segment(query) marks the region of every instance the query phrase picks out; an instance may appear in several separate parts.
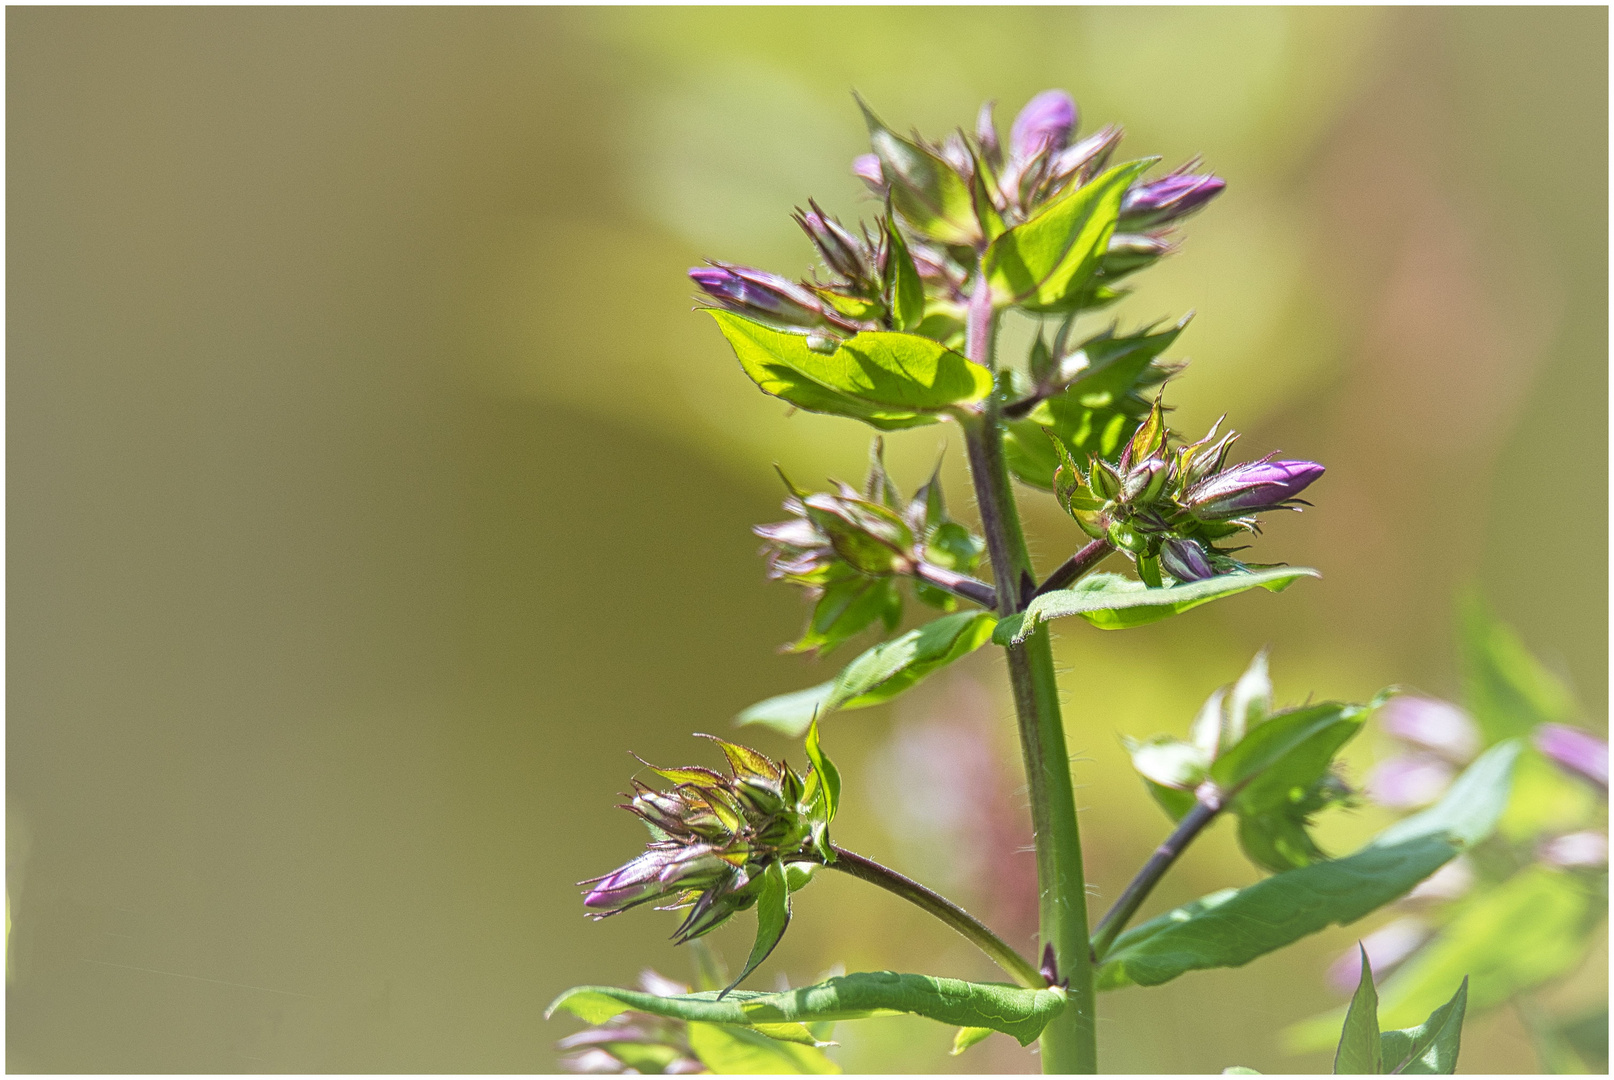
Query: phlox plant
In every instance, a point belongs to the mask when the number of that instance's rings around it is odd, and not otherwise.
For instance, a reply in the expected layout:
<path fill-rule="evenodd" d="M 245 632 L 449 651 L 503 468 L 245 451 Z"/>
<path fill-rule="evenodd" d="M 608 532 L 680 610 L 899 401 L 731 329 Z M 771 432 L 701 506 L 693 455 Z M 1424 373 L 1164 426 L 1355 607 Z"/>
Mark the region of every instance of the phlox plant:
<path fill-rule="evenodd" d="M 739 719 L 803 740 L 799 767 L 709 734 L 711 766 L 648 767 L 624 805 L 650 832 L 644 852 L 586 884 L 585 910 L 600 918 L 642 907 L 680 912 L 675 938 L 696 948 L 697 990 L 653 976 L 641 989 L 577 986 L 553 1004 L 596 1026 L 564 1041 L 584 1068 L 653 1071 L 837 1071 L 824 1050 L 832 1023 L 907 1012 L 957 1027 L 956 1052 L 997 1032 L 1038 1047 L 1045 1072 L 1094 1073 L 1101 1065 L 1094 1008 L 1099 991 L 1154 986 L 1202 969 L 1236 966 L 1394 902 L 1494 831 L 1523 741 L 1504 738 L 1469 760 L 1438 802 L 1399 821 L 1355 852 L 1330 859 L 1311 837 L 1315 816 L 1356 799 L 1335 759 L 1389 693 L 1364 704 L 1274 702 L 1265 653 L 1172 734 L 1128 742 L 1134 766 L 1168 819 L 1164 837 L 1108 912 L 1090 912 L 1063 715 L 1047 624 L 1072 617 L 1103 630 L 1126 630 L 1257 589 L 1278 593 L 1316 570 L 1254 561 L 1237 541 L 1258 535 L 1263 515 L 1300 508 L 1325 469 L 1316 462 L 1237 454 L 1237 435 L 1217 426 L 1193 439 L 1170 427 L 1164 391 L 1184 365 L 1166 358 L 1189 321 L 1127 329 L 1092 318 L 1126 294 L 1129 280 L 1175 251 L 1180 223 L 1212 202 L 1226 185 L 1194 161 L 1160 174 L 1155 159 L 1118 161 L 1119 127 L 1079 136 L 1077 107 L 1065 92 L 1033 97 L 1001 138 L 988 103 L 973 128 L 934 142 L 897 134 L 860 100 L 873 149 L 852 167 L 881 205 L 870 221 L 850 226 L 811 203 L 795 215 L 822 264 L 808 281 L 715 260 L 689 272 L 711 318 L 758 389 L 797 408 L 844 417 L 881 432 L 951 423 L 963 437 L 980 532 L 952 517 L 937 474 L 907 497 L 886 470 L 877 433 L 864 483 L 814 492 L 783 476 L 785 521 L 759 526 L 768 577 L 805 589 L 812 611 L 793 651 L 826 654 L 868 629 L 894 634 L 908 595 L 938 616 L 865 650 L 828 682 L 753 705 Z M 843 782 L 824 745 L 837 714 L 890 700 L 942 668 L 989 644 L 1001 651 L 1011 685 L 1034 832 L 1039 895 L 1039 949 L 1025 956 L 957 903 L 833 839 Z M 745 986 L 785 933 L 799 893 L 826 869 L 901 896 L 963 935 L 1003 970 L 1004 982 L 969 982 L 939 974 L 857 972 L 774 993 Z M 1468 984 L 1458 972 L 1425 1022 L 1380 1032 L 1367 953 L 1336 1055 L 1336 1072 L 1453 1072 Z M 1133 916 L 1187 847 L 1219 817 L 1234 818 L 1240 847 L 1267 876 L 1133 926 Z M 1052 497 L 1070 517 L 1069 557 L 1053 568 L 1032 565 L 1016 506 L 1023 497 Z M 742 912 L 755 913 L 755 943 L 739 972 L 727 976 L 700 939 Z M 1014 310 L 1038 324 L 1026 357 L 999 355 L 999 323 Z"/>

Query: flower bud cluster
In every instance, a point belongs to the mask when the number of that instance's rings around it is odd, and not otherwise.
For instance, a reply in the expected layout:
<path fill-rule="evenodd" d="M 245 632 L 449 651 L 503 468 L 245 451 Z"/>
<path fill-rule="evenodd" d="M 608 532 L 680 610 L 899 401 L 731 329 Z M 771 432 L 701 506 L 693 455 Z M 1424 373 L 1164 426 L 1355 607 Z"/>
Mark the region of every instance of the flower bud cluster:
<path fill-rule="evenodd" d="M 876 439 L 871 456 L 871 469 L 862 492 L 838 481 L 835 492 L 803 493 L 786 481 L 792 493 L 782 504 L 792 519 L 754 527 L 753 532 L 765 541 L 763 549 L 769 578 L 804 586 L 817 593 L 837 582 L 853 577 L 875 578 L 912 574 L 922 562 L 961 574 L 971 574 L 983 558 L 985 543 L 947 515 L 938 474 L 934 476 L 909 499 L 904 501 L 884 469 L 882 441 Z M 921 589 L 920 598 L 939 607 L 951 607 L 947 594 Z"/>
<path fill-rule="evenodd" d="M 1095 455 L 1084 474 L 1056 438 L 1054 442 L 1063 461 L 1055 475 L 1055 494 L 1085 532 L 1097 539 L 1106 539 L 1138 561 L 1158 559 L 1160 568 L 1178 581 L 1194 581 L 1244 567 L 1213 543 L 1242 531 L 1259 532 L 1258 514 L 1305 505 L 1297 496 L 1325 472 L 1320 463 L 1266 459 L 1228 467 L 1225 460 L 1238 434 L 1231 432 L 1218 438 L 1216 426 L 1199 442 L 1173 446 L 1158 400 L 1146 421 L 1140 425 L 1115 465 Z"/>
<path fill-rule="evenodd" d="M 656 910 L 689 910 L 673 939 L 679 943 L 700 937 L 756 902 L 760 873 L 774 861 L 816 862 L 826 858 L 828 813 L 820 778 L 810 769 L 805 779 L 783 762 L 774 762 L 755 750 L 714 738 L 729 760 L 731 776 L 698 766 L 651 770 L 676 785 L 662 792 L 635 781 L 631 801 L 622 806 L 646 824 L 653 838 L 643 853 L 609 874 L 581 883 L 590 886 L 583 903 L 599 919 L 655 900 L 667 901 Z"/>

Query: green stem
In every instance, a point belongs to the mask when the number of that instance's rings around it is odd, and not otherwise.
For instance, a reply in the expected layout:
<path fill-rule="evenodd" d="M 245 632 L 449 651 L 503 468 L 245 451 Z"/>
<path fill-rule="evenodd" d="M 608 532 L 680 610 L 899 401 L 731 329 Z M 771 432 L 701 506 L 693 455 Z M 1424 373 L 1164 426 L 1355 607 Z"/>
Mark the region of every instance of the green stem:
<path fill-rule="evenodd" d="M 1091 951 L 1095 962 L 1102 961 L 1119 935 L 1155 886 L 1185 849 L 1222 809 L 1221 799 L 1200 798 L 1183 818 L 1174 832 L 1156 851 L 1094 930 Z"/>
<path fill-rule="evenodd" d="M 1097 1073 L 1095 992 L 1089 947 L 1084 872 L 1071 775 L 1047 627 L 1041 626 L 1021 644 L 1007 647 L 1007 657 L 1030 796 L 1038 868 L 1040 935 L 1045 949 L 1052 946 L 1058 979 L 1068 981 L 1069 1004 L 1042 1032 L 1040 1045 L 1044 1073 Z M 999 613 L 1006 615 L 1022 610 L 1036 586 L 1003 454 L 1001 402 L 995 392 L 980 415 L 964 424 L 967 453 L 995 580 Z M 978 280 L 969 309 L 966 337 L 969 359 L 991 366 L 997 320 L 984 281 Z"/>
<path fill-rule="evenodd" d="M 969 940 L 1024 987 L 1042 989 L 1048 984 L 1034 965 L 996 935 L 990 928 L 953 902 L 913 880 L 870 859 L 832 845 L 837 860 L 826 865 L 883 888 L 909 901 L 942 921 Z"/>

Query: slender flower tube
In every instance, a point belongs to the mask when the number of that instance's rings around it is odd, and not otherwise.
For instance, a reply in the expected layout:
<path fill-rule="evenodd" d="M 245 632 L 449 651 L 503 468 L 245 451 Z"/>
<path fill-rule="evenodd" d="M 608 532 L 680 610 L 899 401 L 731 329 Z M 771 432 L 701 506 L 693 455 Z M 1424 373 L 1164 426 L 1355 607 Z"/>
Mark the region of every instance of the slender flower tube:
<path fill-rule="evenodd" d="M 698 286 L 726 309 L 790 326 L 815 327 L 826 322 L 822 304 L 807 289 L 783 277 L 760 270 L 724 263 L 715 263 L 711 266 L 693 268 L 687 273 Z"/>
<path fill-rule="evenodd" d="M 1124 197 L 1121 210 L 1121 225 L 1129 231 L 1175 222 L 1201 208 L 1225 188 L 1225 180 L 1210 174 L 1193 174 L 1179 173 L 1131 188 Z"/>
<path fill-rule="evenodd" d="M 1309 461 L 1259 461 L 1238 466 L 1210 476 L 1187 492 L 1184 501 L 1194 516 L 1201 520 L 1222 520 L 1284 508 L 1290 508 L 1301 492 L 1323 474 L 1325 466 Z"/>

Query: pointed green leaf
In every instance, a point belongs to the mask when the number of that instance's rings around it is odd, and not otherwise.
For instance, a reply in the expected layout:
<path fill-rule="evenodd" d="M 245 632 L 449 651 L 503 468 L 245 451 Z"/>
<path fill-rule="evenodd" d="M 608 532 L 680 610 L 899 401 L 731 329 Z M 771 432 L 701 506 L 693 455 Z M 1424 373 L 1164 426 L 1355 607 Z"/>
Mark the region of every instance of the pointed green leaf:
<path fill-rule="evenodd" d="M 880 161 L 894 207 L 914 230 L 946 243 L 972 245 L 980 235 L 974 217 L 973 198 L 968 184 L 946 161 L 927 149 L 897 135 L 885 126 L 859 97 L 858 103 L 863 112 L 870 135 L 871 147 Z"/>
<path fill-rule="evenodd" d="M 1507 800 L 1512 768 L 1521 746 L 1516 741 L 1497 745 L 1471 765 L 1436 806 L 1392 826 L 1352 855 L 1275 875 L 1246 888 L 1216 892 L 1123 933 L 1103 958 L 1097 979 L 1102 990 L 1128 985 L 1158 985 L 1191 970 L 1238 966 L 1333 924 L 1348 924 L 1407 892 L 1462 850 L 1489 834 Z"/>
<path fill-rule="evenodd" d="M 976 650 L 990 638 L 997 619 L 983 611 L 950 614 L 867 650 L 850 663 L 835 680 L 814 687 L 764 700 L 739 714 L 738 724 L 762 724 L 794 738 L 803 735 L 816 717 L 835 711 L 868 707 L 891 699 L 937 670 Z"/>
<path fill-rule="evenodd" d="M 1416 1075 L 1455 1074 L 1460 1047 L 1461 1031 L 1466 1011 L 1469 980 L 1465 977 L 1451 1000 L 1434 1011 L 1423 1024 L 1413 1028 L 1386 1032 L 1382 1036 L 1383 1072 Z"/>
<path fill-rule="evenodd" d="M 751 952 L 743 969 L 722 994 L 727 994 L 745 980 L 772 952 L 784 935 L 791 917 L 790 893 L 784 863 L 776 859 L 766 869 L 761 876 L 760 889 L 755 906 L 758 920 L 757 934 Z"/>
<path fill-rule="evenodd" d="M 1200 581 L 1155 588 L 1114 573 L 1091 574 L 1071 588 L 1049 592 L 1035 598 L 1024 613 L 1003 618 L 994 633 L 993 642 L 1005 645 L 1024 641 L 1040 622 L 1077 614 L 1099 629 L 1124 629 L 1152 623 L 1205 604 L 1259 587 L 1278 593 L 1301 577 L 1321 577 L 1316 570 L 1296 566 L 1250 572 L 1235 572 Z"/>
<path fill-rule="evenodd" d="M 1056 310 L 1083 295 L 1103 256 L 1118 219 L 1122 198 L 1131 181 L 1152 164 L 1143 160 L 1118 166 L 1050 203 L 1034 217 L 999 236 L 988 248 L 982 264 L 997 303 L 1016 303 L 1036 311 Z"/>
<path fill-rule="evenodd" d="M 1159 356 L 1175 341 L 1191 319 L 1190 314 L 1165 331 L 1153 333 L 1147 328 L 1132 334 L 1117 336 L 1110 330 L 1085 342 L 1065 366 L 1083 365 L 1064 390 L 1038 404 L 1025 420 L 1008 423 L 1004 442 L 1006 462 L 1016 477 L 1026 484 L 1049 489 L 1057 462 L 1049 435 L 1079 461 L 1095 455 L 1114 461 L 1134 433 L 1140 418 L 1150 411 L 1142 392 L 1166 379 L 1178 366 L 1157 361 Z"/>
<path fill-rule="evenodd" d="M 805 749 L 816 773 L 821 777 L 822 789 L 824 793 L 825 815 L 826 823 L 832 821 L 836 815 L 841 788 L 841 778 L 837 768 L 821 750 L 818 722 L 816 717 L 812 722 L 805 740 Z"/>
<path fill-rule="evenodd" d="M 784 399 L 801 408 L 859 419 L 885 429 L 932 422 L 936 413 L 984 399 L 992 389 L 991 371 L 930 339 L 911 334 L 884 332 L 861 332 L 826 355 L 808 348 L 805 336 L 776 330 L 728 311 L 710 310 L 747 374 L 767 393 Z"/>
<path fill-rule="evenodd" d="M 1033 990 L 1004 984 L 968 982 L 926 975 L 870 972 L 836 977 L 811 987 L 777 993 L 734 990 L 720 1001 L 713 991 L 670 997 L 600 986 L 579 986 L 562 993 L 548 1008 L 546 1017 L 563 1008 L 589 1023 L 600 1023 L 629 1009 L 689 1021 L 751 1026 L 855 1019 L 911 1013 L 956 1026 L 983 1027 L 1009 1034 L 1025 1046 L 1035 1039 L 1050 1019 L 1064 1008 L 1067 996 L 1061 987 Z"/>
<path fill-rule="evenodd" d="M 816 651 L 826 653 L 869 627 L 877 620 L 892 623 L 893 608 L 900 617 L 901 597 L 894 580 L 853 574 L 827 585 L 816 603 L 807 629 L 799 640 L 788 647 L 791 652 Z"/>
<path fill-rule="evenodd" d="M 1361 973 L 1359 983 L 1348 1010 L 1335 1056 L 1333 1070 L 1334 1074 L 1363 1074 L 1376 1075 L 1382 1073 L 1382 1047 L 1377 1016 L 1377 996 L 1370 965 L 1365 949 L 1359 944 L 1361 955 Z"/>
<path fill-rule="evenodd" d="M 756 1030 L 737 1026 L 693 1022 L 688 1025 L 689 1046 L 696 1058 L 711 1072 L 717 1074 L 765 1075 L 788 1074 L 838 1074 L 842 1070 L 818 1048 L 810 1043 L 804 1045 L 796 1040 L 778 1041 Z"/>
<path fill-rule="evenodd" d="M 708 739 L 716 743 L 722 750 L 730 764 L 731 770 L 736 777 L 749 776 L 766 777 L 773 780 L 780 780 L 783 774 L 779 766 L 764 755 L 754 749 L 730 742 L 713 735 L 696 732 L 696 736 Z"/>
<path fill-rule="evenodd" d="M 892 320 L 896 330 L 907 332 L 915 331 L 923 322 L 925 310 L 925 298 L 924 287 L 906 243 L 893 218 L 887 217 L 887 231 L 889 248 L 888 259 L 888 272 L 890 283 Z"/>
<path fill-rule="evenodd" d="M 988 1038 L 993 1032 L 992 1028 L 978 1027 L 962 1027 L 956 1032 L 950 1056 L 959 1056 L 972 1046 Z"/>

